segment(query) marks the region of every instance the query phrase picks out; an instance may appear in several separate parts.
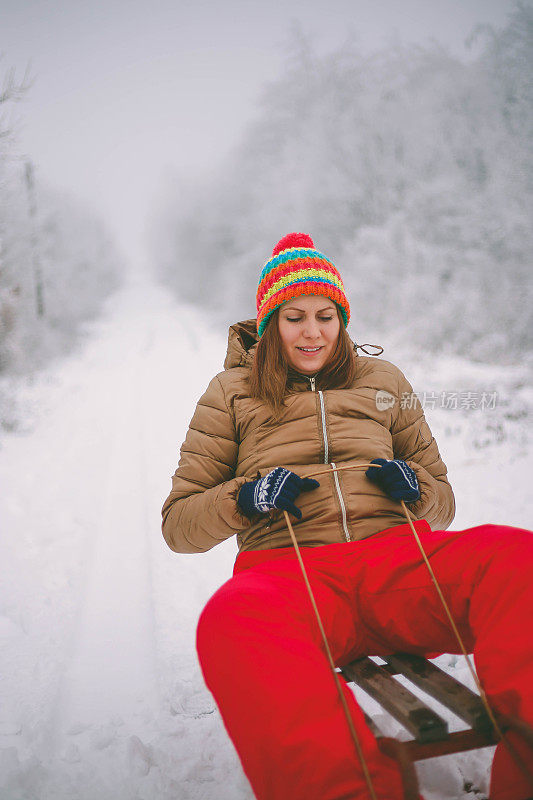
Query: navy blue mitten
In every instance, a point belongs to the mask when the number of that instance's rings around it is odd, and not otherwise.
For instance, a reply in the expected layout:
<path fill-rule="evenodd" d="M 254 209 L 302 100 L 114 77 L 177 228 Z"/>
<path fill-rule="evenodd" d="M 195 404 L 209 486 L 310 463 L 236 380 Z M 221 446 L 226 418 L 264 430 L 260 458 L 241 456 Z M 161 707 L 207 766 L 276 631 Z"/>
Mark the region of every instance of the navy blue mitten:
<path fill-rule="evenodd" d="M 390 497 L 395 500 L 403 500 L 407 502 L 414 502 L 420 498 L 420 493 L 418 481 L 415 472 L 409 467 L 405 461 L 397 459 L 393 460 L 387 460 L 382 458 L 378 458 L 371 461 L 371 464 L 379 464 L 381 467 L 369 467 L 365 474 L 371 481 L 375 483 Z"/>
<path fill-rule="evenodd" d="M 243 484 L 237 498 L 238 505 L 248 517 L 258 513 L 266 513 L 274 508 L 290 511 L 299 521 L 302 517 L 301 510 L 294 505 L 294 501 L 301 492 L 313 490 L 319 486 L 319 482 L 310 478 L 301 478 L 293 472 L 278 466 L 264 477 L 252 482 Z"/>

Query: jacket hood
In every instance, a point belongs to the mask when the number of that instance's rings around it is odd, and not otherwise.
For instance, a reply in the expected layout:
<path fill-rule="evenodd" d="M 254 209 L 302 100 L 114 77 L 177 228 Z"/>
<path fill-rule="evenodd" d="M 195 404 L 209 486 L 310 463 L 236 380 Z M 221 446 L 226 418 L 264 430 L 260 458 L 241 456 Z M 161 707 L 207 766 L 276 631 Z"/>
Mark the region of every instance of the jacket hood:
<path fill-rule="evenodd" d="M 251 366 L 258 341 L 257 327 L 255 318 L 239 322 L 230 326 L 229 331 L 227 352 L 224 364 L 224 369 L 228 369 L 241 366 Z"/>

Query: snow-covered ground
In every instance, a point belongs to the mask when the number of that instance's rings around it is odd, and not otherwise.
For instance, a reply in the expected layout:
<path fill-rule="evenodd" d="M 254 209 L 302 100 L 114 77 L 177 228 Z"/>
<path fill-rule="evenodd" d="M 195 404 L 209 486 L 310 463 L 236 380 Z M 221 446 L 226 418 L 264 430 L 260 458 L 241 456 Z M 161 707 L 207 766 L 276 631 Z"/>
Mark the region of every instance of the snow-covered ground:
<path fill-rule="evenodd" d="M 0 449 L 0 672 L 0 798 L 10 800 L 251 800 L 252 795 L 210 695 L 203 685 L 194 650 L 195 623 L 205 601 L 230 574 L 236 548 L 230 541 L 203 555 L 181 556 L 168 550 L 160 534 L 160 511 L 195 402 L 223 361 L 226 340 L 210 331 L 206 315 L 178 304 L 161 289 L 139 279 L 111 299 L 102 319 L 88 327 L 83 346 L 68 359 L 58 362 L 27 381 L 2 381 L 0 393 L 12 392 L 13 400 Z M 388 351 L 384 355 L 403 368 L 418 392 L 437 392 L 426 401 L 426 413 L 448 467 L 458 504 L 454 530 L 489 521 L 533 527 L 533 501 L 527 482 L 532 468 L 528 435 L 532 400 L 527 366 L 499 367 L 475 365 L 457 358 L 444 361 Z M 426 800 L 481 797 L 486 789 L 491 750 L 425 762 L 419 770 Z M 469 677 L 462 659 L 444 655 L 438 662 L 469 684 Z M 443 408 L 454 392 L 472 392 L 470 403 L 460 394 L 458 409 Z M 492 408 L 481 409 L 483 392 Z"/>

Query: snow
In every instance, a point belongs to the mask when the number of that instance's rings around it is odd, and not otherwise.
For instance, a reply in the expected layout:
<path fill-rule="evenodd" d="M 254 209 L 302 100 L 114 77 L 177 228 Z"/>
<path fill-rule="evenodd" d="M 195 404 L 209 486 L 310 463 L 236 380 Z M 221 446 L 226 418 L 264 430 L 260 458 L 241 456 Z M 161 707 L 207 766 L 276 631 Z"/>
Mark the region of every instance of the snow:
<path fill-rule="evenodd" d="M 84 342 L 71 357 L 54 363 L 25 381 L 3 378 L 0 393 L 12 392 L 11 422 L 0 447 L 0 540 L 2 548 L 0 603 L 0 796 L 5 800 L 175 800 L 252 800 L 251 791 L 199 671 L 194 646 L 196 620 L 206 600 L 230 574 L 237 547 L 232 540 L 201 556 L 176 555 L 167 549 L 160 532 L 160 510 L 195 403 L 224 360 L 226 341 L 210 327 L 205 313 L 176 303 L 164 290 L 140 278 L 110 298 L 102 318 L 86 328 Z M 526 482 L 531 469 L 528 429 L 531 403 L 527 365 L 501 366 L 473 364 L 458 358 L 441 359 L 388 352 L 384 355 L 399 364 L 418 391 L 498 391 L 494 410 L 433 408 L 426 413 L 448 467 L 458 504 L 454 530 L 489 521 L 532 527 L 533 501 Z M 418 768 L 426 800 L 474 797 L 463 788 L 465 780 L 486 793 L 491 749 L 426 762 Z M 471 686 L 463 659 L 444 655 L 438 663 Z"/>

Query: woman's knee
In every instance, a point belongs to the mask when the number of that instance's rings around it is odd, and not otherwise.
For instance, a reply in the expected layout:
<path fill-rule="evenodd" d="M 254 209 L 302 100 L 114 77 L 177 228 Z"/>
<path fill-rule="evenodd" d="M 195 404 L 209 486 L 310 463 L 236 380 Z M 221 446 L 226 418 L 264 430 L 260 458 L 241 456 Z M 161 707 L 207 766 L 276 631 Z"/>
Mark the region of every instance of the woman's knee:
<path fill-rule="evenodd" d="M 485 560 L 492 561 L 493 557 L 498 561 L 515 562 L 518 567 L 530 567 L 533 559 L 533 532 L 525 529 L 509 526 L 493 524 L 485 524 L 463 531 L 461 538 L 467 536 L 476 560 Z"/>
<path fill-rule="evenodd" d="M 201 613 L 198 623 L 196 637 L 198 653 L 201 661 L 205 654 L 232 652 L 238 654 L 245 640 L 253 639 L 261 629 L 275 623 L 276 615 L 269 600 L 269 587 L 258 584 L 249 575 L 242 577 L 238 576 L 231 579 L 218 589 L 208 602 Z"/>
<path fill-rule="evenodd" d="M 206 647 L 211 649 L 217 640 L 224 639 L 235 626 L 235 614 L 239 599 L 235 597 L 235 592 L 228 586 L 229 582 L 222 586 L 209 600 L 202 611 L 197 624 L 196 637 L 197 648 L 200 658 Z"/>
<path fill-rule="evenodd" d="M 257 653 L 286 648 L 286 640 L 315 644 L 318 637 L 315 622 L 306 603 L 305 587 L 297 584 L 297 591 L 281 577 L 274 575 L 254 574 L 250 570 L 232 578 L 213 595 L 201 613 L 197 628 L 197 650 L 201 664 L 214 661 L 231 663 L 232 666 L 258 658 Z"/>
<path fill-rule="evenodd" d="M 508 526 L 497 525 L 480 526 L 485 529 L 485 534 L 490 542 L 494 542 L 494 547 L 499 557 L 512 562 L 518 568 L 530 568 L 532 563 L 533 555 L 533 532 L 526 529 Z"/>

